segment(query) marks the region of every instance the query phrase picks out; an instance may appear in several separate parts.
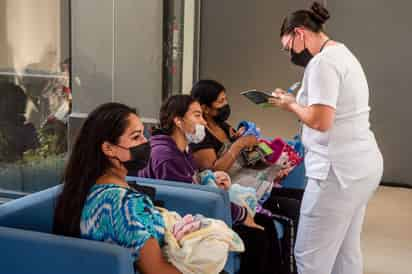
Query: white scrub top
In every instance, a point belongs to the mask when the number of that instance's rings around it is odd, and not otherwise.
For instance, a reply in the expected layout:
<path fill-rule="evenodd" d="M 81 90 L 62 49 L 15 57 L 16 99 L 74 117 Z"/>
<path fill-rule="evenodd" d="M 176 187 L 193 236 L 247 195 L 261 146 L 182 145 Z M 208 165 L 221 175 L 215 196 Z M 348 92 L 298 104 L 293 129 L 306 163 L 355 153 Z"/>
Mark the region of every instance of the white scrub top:
<path fill-rule="evenodd" d="M 369 91 L 365 74 L 359 62 L 346 46 L 341 44 L 331 46 L 325 47 L 321 52 L 314 56 L 305 69 L 302 86 L 297 95 L 297 101 L 300 105 L 307 106 L 318 104 L 330 106 L 336 110 L 336 116 L 332 128 L 325 132 L 317 131 L 303 124 L 302 135 L 302 140 L 306 150 L 305 159 L 306 177 L 325 181 L 332 167 L 343 188 L 355 182 L 360 181 L 377 172 L 382 173 L 382 157 L 376 142 L 374 135 L 370 129 L 369 116 L 370 109 L 369 104 Z"/>

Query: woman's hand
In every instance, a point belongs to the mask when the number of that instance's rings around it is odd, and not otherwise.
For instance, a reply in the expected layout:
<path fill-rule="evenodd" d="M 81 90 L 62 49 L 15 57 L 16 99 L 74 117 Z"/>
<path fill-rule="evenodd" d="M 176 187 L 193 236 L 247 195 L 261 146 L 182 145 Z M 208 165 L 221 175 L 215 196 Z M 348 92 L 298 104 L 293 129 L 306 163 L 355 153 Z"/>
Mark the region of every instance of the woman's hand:
<path fill-rule="evenodd" d="M 146 242 L 141 249 L 139 259 L 135 263 L 136 268 L 138 269 L 140 273 L 151 274 L 155 274 L 159 273 L 166 274 L 181 274 L 181 272 L 173 265 L 167 261 L 163 254 L 159 244 L 155 238 L 149 238 Z"/>
<path fill-rule="evenodd" d="M 258 143 L 256 136 L 252 135 L 247 135 L 239 138 L 239 139 L 234 143 L 239 145 L 241 149 L 246 148 L 250 148 L 254 146 Z"/>
<path fill-rule="evenodd" d="M 243 127 L 239 128 L 236 132 L 234 129 L 234 132 L 233 137 L 238 138 L 242 136 L 246 130 L 245 127 Z"/>
<path fill-rule="evenodd" d="M 294 95 L 285 91 L 281 89 L 276 89 L 272 94 L 273 98 L 269 98 L 269 103 L 276 107 L 289 111 L 291 111 L 291 110 L 290 106 L 297 103 Z"/>
<path fill-rule="evenodd" d="M 257 229 L 264 230 L 264 227 L 261 226 L 255 223 L 254 218 L 248 213 L 246 218 L 243 223 L 243 225 L 244 225 L 248 227 L 255 228 Z"/>

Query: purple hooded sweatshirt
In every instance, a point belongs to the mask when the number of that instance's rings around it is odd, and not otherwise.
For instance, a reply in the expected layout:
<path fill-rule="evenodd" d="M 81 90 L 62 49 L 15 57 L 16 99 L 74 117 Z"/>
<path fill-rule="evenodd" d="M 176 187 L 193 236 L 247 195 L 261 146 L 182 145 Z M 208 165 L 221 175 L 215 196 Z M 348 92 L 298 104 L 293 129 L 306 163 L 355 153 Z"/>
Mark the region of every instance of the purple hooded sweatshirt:
<path fill-rule="evenodd" d="M 167 180 L 188 183 L 193 183 L 193 178 L 197 170 L 197 169 L 190 152 L 183 152 L 179 150 L 174 140 L 168 135 L 159 134 L 153 136 L 150 138 L 151 150 L 151 156 L 147 166 L 138 172 L 138 176 L 141 177 Z M 246 208 L 238 206 L 232 203 L 231 204 L 231 212 L 233 223 L 240 223 L 245 220 L 247 213 Z"/>
<path fill-rule="evenodd" d="M 193 177 L 196 171 L 196 168 L 191 153 L 185 153 L 179 150 L 174 140 L 170 136 L 159 134 L 160 135 L 155 135 L 150 138 L 151 150 L 151 157 L 146 167 L 138 172 L 138 176 L 141 177 L 159 179 L 182 182 L 191 183 L 193 182 Z"/>

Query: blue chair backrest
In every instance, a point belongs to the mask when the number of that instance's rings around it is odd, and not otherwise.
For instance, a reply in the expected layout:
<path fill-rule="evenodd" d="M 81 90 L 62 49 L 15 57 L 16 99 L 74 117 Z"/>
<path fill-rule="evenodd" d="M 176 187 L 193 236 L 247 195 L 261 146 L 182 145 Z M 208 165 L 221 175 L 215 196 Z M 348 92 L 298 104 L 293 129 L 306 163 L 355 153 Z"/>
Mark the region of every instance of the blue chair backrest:
<path fill-rule="evenodd" d="M 306 187 L 306 183 L 305 170 L 304 163 L 302 162 L 292 170 L 288 176 L 284 179 L 282 181 L 282 186 L 286 188 L 304 189 Z"/>
<path fill-rule="evenodd" d="M 133 177 L 129 177 L 128 181 L 136 181 L 140 184 L 157 187 L 156 199 L 165 201 L 165 207 L 183 214 L 200 214 L 223 220 L 230 225 L 231 221 L 230 210 L 228 207 L 229 199 L 227 194 L 219 189 L 201 186 L 203 191 L 199 191 L 199 186 L 174 182 Z M 4 226 L 42 232 L 51 233 L 52 229 L 55 205 L 57 197 L 61 191 L 62 186 L 60 185 L 43 191 L 31 194 L 27 196 L 7 203 L 0 206 L 0 226 Z M 187 203 L 190 196 L 190 204 Z M 184 187 L 185 191 L 180 190 Z"/>
<path fill-rule="evenodd" d="M 231 224 L 230 201 L 227 192 L 220 189 L 211 187 L 186 183 L 162 180 L 129 176 L 125 179 L 129 182 L 135 182 L 142 185 L 146 185 L 154 187 L 158 186 L 156 193 L 156 199 L 166 201 L 165 206 L 168 209 L 177 211 L 181 214 L 189 214 L 198 213 L 207 216 L 212 216 L 215 218 L 223 220 L 230 226 Z M 180 203 L 178 199 L 169 200 L 167 196 L 171 190 L 178 191 L 176 195 L 180 195 L 184 197 L 193 196 L 192 203 L 189 205 Z M 195 198 L 199 195 L 201 195 L 203 200 L 201 203 L 197 203 L 198 199 Z M 205 203 L 205 199 L 210 199 L 210 202 Z M 218 206 L 209 203 L 218 203 Z M 183 188 L 186 190 L 184 191 L 179 191 Z M 201 189 L 201 193 L 197 191 Z"/>
<path fill-rule="evenodd" d="M 283 187 L 299 189 L 304 189 L 306 186 L 307 181 L 306 176 L 304 162 L 302 161 L 298 166 L 294 168 L 290 174 L 282 181 L 282 185 Z M 296 150 L 300 157 L 304 157 L 305 151 L 299 135 L 296 135 L 293 140 L 289 140 L 286 142 Z"/>
<path fill-rule="evenodd" d="M 8 202 L 0 206 L 0 226 L 10 227 L 47 233 L 51 233 L 52 231 L 55 203 L 57 197 L 61 191 L 61 185 L 60 185 L 35 193 L 13 201 Z"/>

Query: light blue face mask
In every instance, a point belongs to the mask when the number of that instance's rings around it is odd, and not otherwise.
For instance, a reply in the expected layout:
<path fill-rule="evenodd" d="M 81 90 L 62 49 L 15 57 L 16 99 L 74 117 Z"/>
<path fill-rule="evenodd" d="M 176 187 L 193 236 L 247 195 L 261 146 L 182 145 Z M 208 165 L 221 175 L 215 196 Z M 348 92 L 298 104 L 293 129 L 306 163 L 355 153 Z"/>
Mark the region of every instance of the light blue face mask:
<path fill-rule="evenodd" d="M 195 132 L 193 133 L 186 133 L 185 131 L 185 136 L 188 142 L 190 143 L 197 144 L 203 141 L 205 137 L 206 133 L 205 132 L 205 126 L 200 124 L 196 124 L 195 127 Z"/>

